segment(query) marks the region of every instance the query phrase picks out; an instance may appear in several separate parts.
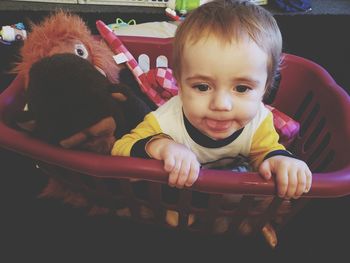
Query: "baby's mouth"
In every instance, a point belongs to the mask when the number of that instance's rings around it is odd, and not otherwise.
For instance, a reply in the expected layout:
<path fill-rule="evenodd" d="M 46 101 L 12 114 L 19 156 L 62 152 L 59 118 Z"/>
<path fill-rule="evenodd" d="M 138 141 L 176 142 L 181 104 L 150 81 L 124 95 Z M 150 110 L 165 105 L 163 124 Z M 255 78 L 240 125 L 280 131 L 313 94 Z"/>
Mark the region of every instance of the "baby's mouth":
<path fill-rule="evenodd" d="M 230 120 L 220 120 L 206 119 L 206 124 L 210 130 L 214 131 L 215 132 L 223 132 L 227 130 L 231 127 L 232 123 L 232 121 Z"/>

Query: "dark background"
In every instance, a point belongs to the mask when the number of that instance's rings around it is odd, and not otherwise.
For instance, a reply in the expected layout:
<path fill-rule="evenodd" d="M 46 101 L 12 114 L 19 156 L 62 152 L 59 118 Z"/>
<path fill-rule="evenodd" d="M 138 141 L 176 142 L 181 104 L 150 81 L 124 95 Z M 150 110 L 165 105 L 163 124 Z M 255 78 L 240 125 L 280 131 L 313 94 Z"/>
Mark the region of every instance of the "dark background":
<path fill-rule="evenodd" d="M 142 260 L 149 262 L 183 261 L 250 262 L 258 260 L 265 262 L 290 262 L 294 261 L 307 262 L 349 262 L 347 251 L 350 239 L 349 214 L 350 197 L 314 200 L 290 222 L 286 228 L 279 234 L 279 244 L 275 250 L 271 250 L 260 236 L 245 238 L 206 236 L 195 236 L 190 234 L 161 229 L 155 226 L 140 225 L 129 221 L 108 217 L 87 217 L 84 211 L 67 206 L 58 201 L 40 199 L 36 197 L 46 182 L 46 177 L 40 173 L 29 159 L 0 148 L 1 201 L 2 199 L 0 238 L 2 244 L 0 257 L 10 256 L 10 262 L 21 262 L 26 259 L 35 262 L 82 262 L 87 260 L 97 262 L 131 262 Z M 283 34 L 285 52 L 291 53 L 308 58 L 323 66 L 348 93 L 350 86 L 349 70 L 350 66 L 350 43 L 348 39 L 350 20 L 350 1 L 314 1 L 312 12 L 305 14 L 301 13 L 285 14 L 271 6 L 266 7 L 273 12 Z M 101 19 L 108 23 L 113 23 L 118 16 L 125 21 L 136 19 L 137 23 L 166 20 L 162 8 L 145 8 L 118 6 L 97 6 L 32 4 L 9 1 L 0 1 L 0 26 L 19 22 L 38 21 L 59 6 L 79 14 L 88 24 L 93 32 L 96 32 L 94 25 L 96 19 Z M 17 59 L 20 42 L 10 46 L 0 45 L 0 91 L 4 90 L 14 77 L 6 73 Z"/>

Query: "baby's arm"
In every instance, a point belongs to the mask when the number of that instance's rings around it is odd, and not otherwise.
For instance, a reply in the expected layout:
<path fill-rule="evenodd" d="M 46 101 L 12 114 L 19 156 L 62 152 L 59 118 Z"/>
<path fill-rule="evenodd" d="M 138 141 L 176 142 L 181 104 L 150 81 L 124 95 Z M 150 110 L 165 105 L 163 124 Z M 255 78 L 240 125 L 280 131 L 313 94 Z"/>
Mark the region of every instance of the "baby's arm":
<path fill-rule="evenodd" d="M 300 160 L 290 157 L 280 155 L 276 155 L 267 159 L 260 165 L 259 169 L 259 173 L 266 179 L 271 179 L 272 173 L 276 175 L 276 179 L 278 194 L 280 197 L 291 198 L 298 198 L 304 193 L 306 193 L 310 190 L 312 181 L 312 174 L 308 167 L 306 163 Z"/>
<path fill-rule="evenodd" d="M 312 181 L 311 173 L 306 163 L 293 157 L 291 153 L 285 150 L 284 146 L 278 143 L 279 137 L 273 125 L 273 118 L 271 112 L 262 123 L 254 135 L 252 143 L 250 157 L 253 165 L 265 179 L 271 179 L 272 173 L 276 175 L 276 181 L 278 194 L 280 197 L 291 198 L 297 198 L 304 193 L 308 192 L 310 190 Z"/>
<path fill-rule="evenodd" d="M 170 186 L 175 186 L 181 188 L 185 186 L 190 187 L 197 180 L 200 168 L 200 165 L 194 153 L 184 145 L 177 143 L 172 140 L 168 138 L 156 138 L 156 139 L 149 141 L 146 146 L 146 150 L 149 155 L 153 158 L 164 161 L 164 168 L 169 174 L 169 180 L 168 182 Z"/>
<path fill-rule="evenodd" d="M 128 134 L 124 135 L 122 138 L 117 140 L 114 144 L 110 155 L 117 156 L 127 156 L 147 158 L 148 157 L 145 151 L 144 147 L 148 140 L 154 136 L 162 132 L 157 121 L 152 113 L 149 113 L 139 125 Z M 117 128 L 118 130 L 118 123 Z"/>
<path fill-rule="evenodd" d="M 161 128 L 151 112 L 145 118 L 139 125 L 128 134 L 124 135 L 121 139 L 117 140 L 114 145 L 111 153 L 112 155 L 127 156 L 146 158 L 152 158 L 164 161 L 164 168 L 169 174 L 169 185 L 181 188 L 184 186 L 190 186 L 197 180 L 200 166 L 193 152 L 183 145 L 175 142 L 168 136 L 162 133 Z"/>

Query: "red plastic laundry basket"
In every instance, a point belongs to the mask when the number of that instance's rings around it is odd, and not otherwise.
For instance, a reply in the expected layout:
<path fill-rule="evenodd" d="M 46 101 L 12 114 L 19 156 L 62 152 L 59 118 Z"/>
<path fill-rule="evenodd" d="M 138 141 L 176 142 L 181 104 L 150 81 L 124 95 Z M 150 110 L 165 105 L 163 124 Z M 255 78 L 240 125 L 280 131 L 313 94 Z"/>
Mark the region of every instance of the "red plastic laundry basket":
<path fill-rule="evenodd" d="M 322 67 L 306 59 L 285 53 L 281 72 L 282 80 L 273 106 L 300 122 L 300 132 L 289 149 L 309 164 L 313 172 L 313 183 L 311 191 L 298 200 L 283 200 L 275 196 L 275 185 L 273 181 L 265 181 L 256 173 L 241 173 L 219 170 L 202 170 L 199 178 L 192 188 L 175 190 L 167 186 L 167 174 L 163 171 L 161 161 L 124 157 L 101 156 L 92 153 L 67 150 L 49 145 L 13 128 L 12 121 L 14 114 L 24 107 L 23 79 L 19 75 L 0 96 L 0 146 L 32 158 L 45 173 L 73 191 L 78 192 L 93 204 L 107 208 L 111 212 L 124 207 L 130 208 L 132 219 L 143 222 L 160 224 L 166 226 L 165 211 L 170 210 L 178 211 L 179 219 L 178 228 L 196 232 L 212 233 L 217 219 L 221 217 L 229 218 L 229 227 L 226 232 L 230 233 L 242 228 L 242 225 L 249 226 L 249 232 L 260 231 L 266 223 L 272 223 L 278 231 L 308 200 L 315 198 L 328 198 L 344 196 L 350 194 L 350 97 Z M 151 68 L 155 67 L 155 61 L 158 56 L 166 56 L 171 67 L 172 38 L 162 39 L 138 37 L 120 37 L 132 54 L 137 58 L 144 53 L 150 58 Z M 222 194 L 235 194 L 235 201 L 227 205 Z M 144 185 L 140 191 L 130 179 L 143 179 Z M 142 216 L 140 207 L 147 207 L 154 215 L 146 217 Z M 189 214 L 196 214 L 196 221 L 191 226 L 187 224 Z M 172 191 L 170 198 L 168 193 Z"/>

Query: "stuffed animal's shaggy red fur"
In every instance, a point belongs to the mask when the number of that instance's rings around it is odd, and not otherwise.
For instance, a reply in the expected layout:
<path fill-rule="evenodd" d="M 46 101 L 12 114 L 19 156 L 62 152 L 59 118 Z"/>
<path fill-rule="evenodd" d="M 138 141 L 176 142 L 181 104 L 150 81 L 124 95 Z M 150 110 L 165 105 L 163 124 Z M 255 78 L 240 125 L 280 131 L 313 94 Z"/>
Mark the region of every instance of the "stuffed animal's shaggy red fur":
<path fill-rule="evenodd" d="M 103 71 L 112 83 L 118 83 L 119 68 L 112 59 L 113 54 L 104 42 L 95 38 L 82 19 L 77 15 L 63 11 L 59 11 L 49 16 L 40 23 L 31 25 L 31 30 L 21 49 L 20 54 L 22 59 L 20 63 L 19 62 L 14 70 L 14 72 L 24 75 L 25 81 L 25 85 L 27 88 L 29 71 L 33 63 L 45 57 L 60 53 L 76 53 L 78 56 L 81 51 L 76 49 L 82 46 L 86 48 L 88 54 L 84 54 L 91 63 Z"/>

